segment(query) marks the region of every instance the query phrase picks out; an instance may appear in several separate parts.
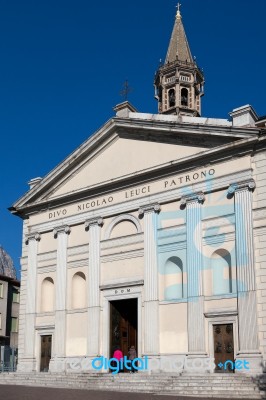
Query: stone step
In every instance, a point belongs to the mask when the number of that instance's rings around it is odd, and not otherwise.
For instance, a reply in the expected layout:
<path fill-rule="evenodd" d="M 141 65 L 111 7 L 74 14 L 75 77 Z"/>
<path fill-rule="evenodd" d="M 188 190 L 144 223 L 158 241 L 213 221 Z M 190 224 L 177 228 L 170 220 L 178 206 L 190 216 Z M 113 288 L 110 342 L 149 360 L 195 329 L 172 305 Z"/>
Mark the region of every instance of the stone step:
<path fill-rule="evenodd" d="M 75 388 L 95 390 L 120 391 L 126 392 L 134 390 L 136 392 L 159 394 L 166 394 L 170 396 L 182 395 L 183 396 L 228 398 L 235 399 L 261 399 L 265 398 L 265 392 L 261 390 L 266 384 L 266 376 L 262 377 L 252 378 L 248 376 L 228 374 L 214 375 L 186 375 L 174 374 L 170 375 L 162 374 L 119 374 L 115 375 L 109 374 L 100 374 L 85 372 L 87 373 L 63 373 L 59 374 L 47 373 L 0 373 L 0 384 L 24 385 L 48 387 Z"/>

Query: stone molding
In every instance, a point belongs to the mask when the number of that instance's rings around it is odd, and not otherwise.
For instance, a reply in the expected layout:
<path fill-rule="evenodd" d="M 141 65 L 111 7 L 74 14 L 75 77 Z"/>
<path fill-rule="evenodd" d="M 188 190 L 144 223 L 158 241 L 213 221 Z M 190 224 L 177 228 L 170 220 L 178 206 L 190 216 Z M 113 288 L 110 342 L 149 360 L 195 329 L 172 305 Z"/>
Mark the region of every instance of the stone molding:
<path fill-rule="evenodd" d="M 32 240 L 40 241 L 41 240 L 41 236 L 40 233 L 36 232 L 28 234 L 27 233 L 25 240 L 25 244 L 28 245 L 29 241 Z"/>
<path fill-rule="evenodd" d="M 129 235 L 124 237 L 120 237 L 111 239 L 108 239 L 101 241 L 101 249 L 104 250 L 109 249 L 113 249 L 119 247 L 130 245 L 132 244 L 143 243 L 143 239 L 144 235 L 143 233 L 138 233 L 140 234 Z"/>
<path fill-rule="evenodd" d="M 186 239 L 185 241 L 177 242 L 178 243 L 173 243 L 158 245 L 158 254 L 171 252 L 171 251 L 175 252 L 174 251 L 182 250 L 187 248 L 187 246 Z"/>
<path fill-rule="evenodd" d="M 44 253 L 39 253 L 37 256 L 38 263 L 39 262 L 48 261 L 56 259 L 57 253 L 56 251 L 52 251 Z"/>
<path fill-rule="evenodd" d="M 89 220 L 86 220 L 84 224 L 85 226 L 85 230 L 87 231 L 89 230 L 91 226 L 96 225 L 101 226 L 105 223 L 104 222 L 102 217 L 97 217 L 99 218 L 93 218 Z"/>
<path fill-rule="evenodd" d="M 161 211 L 161 207 L 159 203 L 154 203 L 144 206 L 140 207 L 138 211 L 139 217 L 141 217 L 146 213 L 152 212 L 159 213 Z"/>
<path fill-rule="evenodd" d="M 63 233 L 67 234 L 70 234 L 71 230 L 71 228 L 67 225 L 64 225 L 54 228 L 53 232 L 54 238 L 56 238 L 59 236 L 57 235 Z"/>
<path fill-rule="evenodd" d="M 117 224 L 123 221 L 131 221 L 135 226 L 137 230 L 137 234 L 140 233 L 141 233 L 141 226 L 139 220 L 134 216 L 130 214 L 123 214 L 114 218 L 110 223 L 105 233 L 104 239 L 106 240 L 110 239 L 110 234 L 111 236 L 112 231 Z"/>
<path fill-rule="evenodd" d="M 137 250 L 133 250 L 126 252 L 111 254 L 109 254 L 101 256 L 101 262 L 103 263 L 116 261 L 120 260 L 127 259 L 142 257 L 144 256 L 144 250 L 139 250 L 139 249 Z"/>
<path fill-rule="evenodd" d="M 127 287 L 136 286 L 143 286 L 144 284 L 144 280 L 142 279 L 140 280 L 124 282 L 120 282 L 114 283 L 104 284 L 100 286 L 100 290 L 114 289 Z"/>
<path fill-rule="evenodd" d="M 253 179 L 249 179 L 251 180 L 242 181 L 231 184 L 229 186 L 228 190 L 228 194 L 232 196 L 237 191 L 244 190 L 248 190 L 252 191 L 255 189 L 256 185 L 255 181 Z"/>

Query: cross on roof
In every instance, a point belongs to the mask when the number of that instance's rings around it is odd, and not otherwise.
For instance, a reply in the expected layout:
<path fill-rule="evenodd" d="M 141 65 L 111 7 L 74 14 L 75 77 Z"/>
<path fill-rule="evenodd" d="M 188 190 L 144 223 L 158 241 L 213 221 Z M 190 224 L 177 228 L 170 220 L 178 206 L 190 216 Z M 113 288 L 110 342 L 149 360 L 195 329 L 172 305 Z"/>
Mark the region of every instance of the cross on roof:
<path fill-rule="evenodd" d="M 125 98 L 124 99 L 126 102 L 128 98 L 128 95 L 131 91 L 132 93 L 132 90 L 128 83 L 128 80 L 126 80 L 123 85 L 123 89 L 120 91 L 120 95 Z"/>

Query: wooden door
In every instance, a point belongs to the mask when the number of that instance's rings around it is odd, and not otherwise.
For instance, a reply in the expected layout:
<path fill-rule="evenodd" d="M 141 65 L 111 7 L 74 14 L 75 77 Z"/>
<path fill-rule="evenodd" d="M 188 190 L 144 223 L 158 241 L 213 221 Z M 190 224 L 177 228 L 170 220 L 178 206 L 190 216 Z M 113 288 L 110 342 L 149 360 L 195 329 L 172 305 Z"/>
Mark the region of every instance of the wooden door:
<path fill-rule="evenodd" d="M 110 357 L 112 357 L 115 347 L 119 346 L 122 351 L 124 356 L 127 356 L 130 346 L 134 345 L 137 350 L 137 299 L 130 299 L 126 300 L 114 301 L 110 303 Z"/>
<path fill-rule="evenodd" d="M 223 373 L 234 372 L 234 368 L 233 368 L 231 363 L 227 363 L 226 370 L 223 365 L 228 361 L 232 361 L 234 364 L 234 351 L 233 328 L 233 324 L 220 324 L 218 325 L 213 325 L 214 349 L 215 364 L 216 364 L 215 372 Z"/>
<path fill-rule="evenodd" d="M 48 372 L 49 370 L 49 365 L 51 357 L 52 340 L 52 336 L 50 335 L 45 335 L 41 336 L 41 356 L 40 371 L 43 372 Z"/>

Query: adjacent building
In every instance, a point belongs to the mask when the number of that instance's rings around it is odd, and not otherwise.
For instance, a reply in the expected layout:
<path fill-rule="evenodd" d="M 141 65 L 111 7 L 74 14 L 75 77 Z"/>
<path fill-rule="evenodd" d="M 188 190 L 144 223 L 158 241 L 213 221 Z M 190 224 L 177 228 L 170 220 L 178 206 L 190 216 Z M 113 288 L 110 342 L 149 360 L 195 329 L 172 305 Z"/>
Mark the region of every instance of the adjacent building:
<path fill-rule="evenodd" d="M 23 219 L 22 275 L 19 344 L 19 369 L 29 371 L 68 371 L 82 359 L 81 368 L 92 369 L 91 361 L 98 356 L 111 357 L 115 346 L 119 345 L 125 354 L 135 344 L 139 357 L 146 356 L 157 370 L 172 370 L 177 357 L 200 366 L 206 372 L 219 372 L 219 364 L 228 360 L 246 360 L 249 364 L 247 372 L 255 374 L 263 371 L 266 358 L 266 251 L 266 151 L 265 118 L 259 118 L 250 105 L 232 110 L 230 120 L 201 117 L 201 100 L 204 93 L 204 76 L 191 55 L 179 8 L 165 62 L 159 69 L 154 82 L 159 114 L 140 113 L 127 101 L 115 107 L 116 115 L 45 177 L 31 180 L 30 190 L 9 208 L 11 212 Z M 213 359 L 216 365 L 208 366 L 207 359 Z"/>
<path fill-rule="evenodd" d="M 0 346 L 9 346 L 17 348 L 18 344 L 18 331 L 19 309 L 19 303 L 20 283 L 18 280 L 8 277 L 4 275 L 0 275 Z"/>

